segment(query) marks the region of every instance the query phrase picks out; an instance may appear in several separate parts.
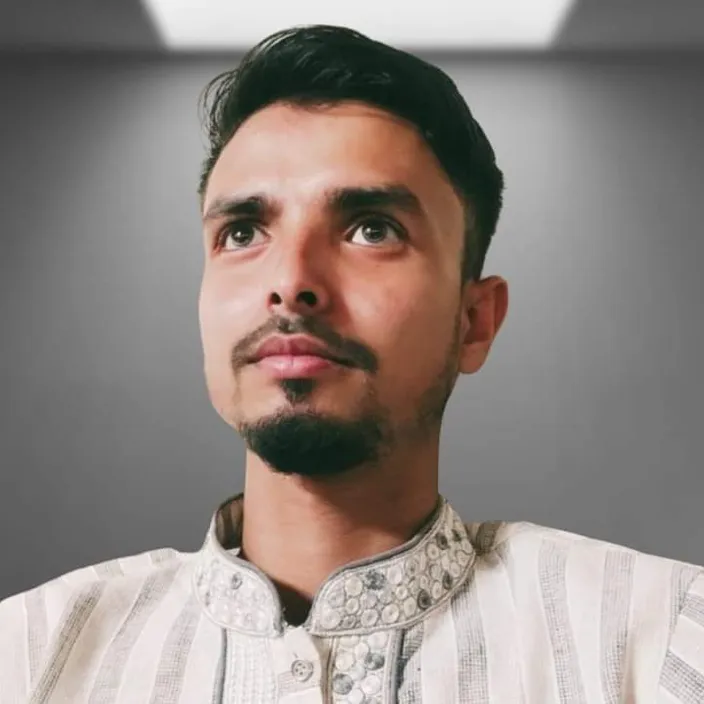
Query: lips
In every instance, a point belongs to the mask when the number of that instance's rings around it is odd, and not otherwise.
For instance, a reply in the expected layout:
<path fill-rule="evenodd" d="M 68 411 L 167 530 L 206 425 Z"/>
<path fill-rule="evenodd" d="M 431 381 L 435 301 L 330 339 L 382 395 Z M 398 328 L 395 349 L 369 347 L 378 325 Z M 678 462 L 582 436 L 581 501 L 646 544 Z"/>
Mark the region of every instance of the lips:
<path fill-rule="evenodd" d="M 346 366 L 351 366 L 350 360 L 332 352 L 323 344 L 312 338 L 303 336 L 289 337 L 276 336 L 268 339 L 261 345 L 257 349 L 248 362 L 256 363 L 266 358 L 273 357 L 290 357 L 322 358 Z"/>

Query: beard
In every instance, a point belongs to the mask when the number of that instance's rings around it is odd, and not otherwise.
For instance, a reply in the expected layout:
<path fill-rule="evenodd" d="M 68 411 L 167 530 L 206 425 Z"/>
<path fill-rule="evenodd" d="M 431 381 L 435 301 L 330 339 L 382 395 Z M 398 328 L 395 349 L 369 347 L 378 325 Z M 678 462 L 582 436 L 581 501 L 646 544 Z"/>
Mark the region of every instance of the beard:
<path fill-rule="evenodd" d="M 381 408 L 372 397 L 369 409 L 354 419 L 345 419 L 307 409 L 296 408 L 296 404 L 310 394 L 315 384 L 312 380 L 284 380 L 280 385 L 289 402 L 288 407 L 254 422 L 240 423 L 237 429 L 249 449 L 274 471 L 281 474 L 323 478 L 337 476 L 359 467 L 376 464 L 393 449 L 394 444 L 419 442 L 439 429 L 445 409 L 457 377 L 456 367 L 453 358 L 449 358 L 446 366 L 422 396 L 414 421 L 396 429 L 391 423 L 390 414 Z"/>
<path fill-rule="evenodd" d="M 369 414 L 362 418 L 351 420 L 337 418 L 307 410 L 283 410 L 252 423 L 243 424 L 239 430 L 249 449 L 258 456 L 272 469 L 281 474 L 311 477 L 328 477 L 342 474 L 358 466 L 373 464 L 379 460 L 384 448 L 390 446 L 388 422 L 376 414 Z"/>
<path fill-rule="evenodd" d="M 365 410 L 356 419 L 345 419 L 301 408 L 301 404 L 313 394 L 317 381 L 310 379 L 285 379 L 278 384 L 288 400 L 287 408 L 253 422 L 240 422 L 236 427 L 249 449 L 274 471 L 281 474 L 309 477 L 333 477 L 362 466 L 373 465 L 390 453 L 396 444 L 417 443 L 439 430 L 447 403 L 454 387 L 458 374 L 459 335 L 460 313 L 459 309 L 455 319 L 454 334 L 447 352 L 445 364 L 420 397 L 414 419 L 399 427 L 393 425 L 390 413 L 379 404 L 370 386 Z"/>

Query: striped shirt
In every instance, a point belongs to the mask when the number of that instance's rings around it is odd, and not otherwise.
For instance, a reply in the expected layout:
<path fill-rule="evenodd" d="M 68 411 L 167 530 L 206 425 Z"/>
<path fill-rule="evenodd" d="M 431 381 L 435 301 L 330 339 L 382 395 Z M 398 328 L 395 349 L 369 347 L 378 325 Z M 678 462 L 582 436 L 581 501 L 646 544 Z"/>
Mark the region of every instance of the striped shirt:
<path fill-rule="evenodd" d="M 287 625 L 275 585 L 256 566 L 238 557 L 243 509 L 241 492 L 215 510 L 202 548 L 193 554 L 163 548 L 82 568 L 0 602 L 0 704 L 255 704 L 288 703 L 499 704 L 704 703 L 704 568 L 527 522 L 465 523 L 442 495 L 424 527 L 402 546 L 333 571 L 316 594 L 305 624 Z"/>

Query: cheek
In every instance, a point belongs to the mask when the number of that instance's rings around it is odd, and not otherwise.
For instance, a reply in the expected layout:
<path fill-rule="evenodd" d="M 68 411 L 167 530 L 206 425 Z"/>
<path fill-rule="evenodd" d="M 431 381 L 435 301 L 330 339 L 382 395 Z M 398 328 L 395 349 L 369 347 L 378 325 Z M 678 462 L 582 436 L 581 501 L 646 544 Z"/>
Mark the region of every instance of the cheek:
<path fill-rule="evenodd" d="M 223 304 L 208 287 L 204 286 L 201 290 L 199 301 L 199 321 L 203 350 L 207 362 L 221 353 L 223 332 L 226 329 L 224 325 Z"/>
<path fill-rule="evenodd" d="M 247 327 L 247 319 L 240 297 L 219 290 L 211 284 L 205 284 L 201 290 L 198 309 L 201 338 L 206 369 L 209 378 L 225 383 L 234 381 L 231 358 L 233 348 L 245 334 L 252 330 Z"/>
<path fill-rule="evenodd" d="M 449 305 L 443 305 L 429 293 L 427 297 L 404 297 L 397 294 L 388 296 L 389 305 L 375 311 L 376 323 L 375 347 L 379 355 L 384 384 L 388 383 L 390 387 L 397 386 L 404 389 L 427 386 L 429 380 L 435 378 L 445 364 L 453 330 L 453 311 Z"/>
<path fill-rule="evenodd" d="M 209 343 L 206 351 L 217 352 L 217 348 L 225 346 L 227 355 L 231 352 L 232 347 L 239 342 L 241 338 L 253 331 L 255 327 L 256 297 L 247 287 L 233 285 L 233 281 L 212 272 L 202 283 L 199 300 L 199 317 L 204 343 Z"/>
<path fill-rule="evenodd" d="M 237 379 L 232 368 L 231 353 L 241 331 L 235 327 L 239 319 L 231 315 L 227 299 L 220 298 L 212 289 L 206 286 L 201 291 L 198 308 L 203 353 L 204 375 L 208 396 L 213 407 L 228 424 L 234 421 L 232 413 L 233 401 L 237 393 Z"/>

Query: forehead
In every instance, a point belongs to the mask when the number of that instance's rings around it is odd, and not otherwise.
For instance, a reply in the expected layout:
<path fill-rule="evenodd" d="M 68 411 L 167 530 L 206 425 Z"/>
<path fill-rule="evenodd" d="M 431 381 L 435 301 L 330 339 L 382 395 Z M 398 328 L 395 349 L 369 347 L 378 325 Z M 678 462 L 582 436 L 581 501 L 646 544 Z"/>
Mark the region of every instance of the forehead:
<path fill-rule="evenodd" d="M 238 130 L 223 150 L 213 169 L 205 195 L 204 210 L 216 198 L 248 190 L 267 191 L 284 200 L 288 197 L 315 200 L 317 194 L 332 186 L 370 186 L 385 182 L 405 183 L 422 200 L 428 211 L 455 215 L 462 212 L 461 204 L 447 176 L 432 151 L 412 125 L 401 118 L 364 103 L 346 102 L 329 107 L 312 109 L 278 103 L 269 106 L 251 116 Z"/>

